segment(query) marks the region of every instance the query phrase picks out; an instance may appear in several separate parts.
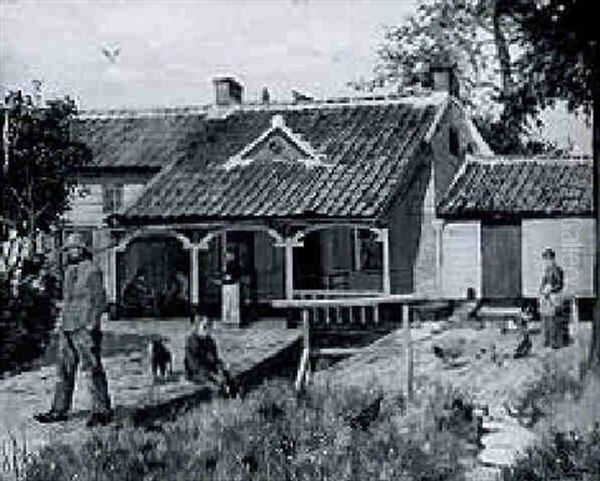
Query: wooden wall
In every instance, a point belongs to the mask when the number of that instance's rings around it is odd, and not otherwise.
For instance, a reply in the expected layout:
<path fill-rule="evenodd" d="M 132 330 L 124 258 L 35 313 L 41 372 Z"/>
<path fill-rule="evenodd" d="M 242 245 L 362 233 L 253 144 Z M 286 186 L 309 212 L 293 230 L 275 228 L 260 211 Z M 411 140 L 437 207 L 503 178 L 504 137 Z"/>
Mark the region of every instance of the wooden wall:
<path fill-rule="evenodd" d="M 594 220 L 583 218 L 567 218 L 563 219 L 537 219 L 523 220 L 521 224 L 521 297 L 537 297 L 542 273 L 541 251 L 549 247 L 555 250 L 557 263 L 562 267 L 565 273 L 565 293 L 576 294 L 581 297 L 593 297 L 593 275 L 595 236 Z M 474 287 L 478 296 L 482 294 L 481 284 L 482 280 L 481 229 L 479 221 L 452 221 L 444 225 L 442 264 L 442 283 L 444 296 L 450 298 L 465 298 L 467 287 Z"/>
<path fill-rule="evenodd" d="M 427 265 L 435 267 L 435 255 L 431 256 L 431 251 L 427 248 L 419 248 L 428 243 L 424 240 L 421 246 L 423 225 L 430 220 L 424 216 L 424 206 L 426 194 L 430 185 L 431 169 L 426 163 L 418 171 L 410 184 L 409 190 L 391 210 L 389 216 L 390 279 L 391 293 L 410 293 L 416 291 L 415 276 L 415 268 L 417 264 L 426 271 L 431 272 Z M 420 279 L 422 280 L 426 272 L 422 272 Z"/>
<path fill-rule="evenodd" d="M 442 242 L 443 243 L 442 258 L 442 292 L 444 297 L 456 299 L 465 298 L 468 288 L 474 288 L 477 296 L 481 296 L 481 281 L 482 277 L 481 264 L 480 235 L 481 231 L 480 221 L 467 221 L 463 222 L 449 222 L 444 226 Z"/>
<path fill-rule="evenodd" d="M 103 210 L 103 201 L 102 197 L 104 184 L 113 181 L 119 181 L 119 178 L 115 179 L 105 178 L 83 180 L 80 185 L 86 188 L 89 193 L 83 197 L 75 193 L 71 199 L 71 209 L 65 213 L 64 217 L 66 222 L 76 226 L 98 226 L 102 225 L 105 217 Z M 123 201 L 124 205 L 129 205 L 139 196 L 146 185 L 148 179 L 141 178 L 137 179 L 123 179 L 124 190 L 123 197 Z"/>
<path fill-rule="evenodd" d="M 434 223 L 437 219 L 436 208 L 465 160 L 468 147 L 475 145 L 471 131 L 465 120 L 462 110 L 451 104 L 440 122 L 430 144 L 420 152 L 423 171 L 411 182 L 409 194 L 404 196 L 401 203 L 393 207 L 389 215 L 390 231 L 390 252 L 392 293 L 416 292 L 433 295 L 442 290 L 442 273 L 438 273 L 436 260 L 439 247 Z M 458 155 L 451 155 L 449 145 L 450 129 L 456 129 L 460 143 Z"/>

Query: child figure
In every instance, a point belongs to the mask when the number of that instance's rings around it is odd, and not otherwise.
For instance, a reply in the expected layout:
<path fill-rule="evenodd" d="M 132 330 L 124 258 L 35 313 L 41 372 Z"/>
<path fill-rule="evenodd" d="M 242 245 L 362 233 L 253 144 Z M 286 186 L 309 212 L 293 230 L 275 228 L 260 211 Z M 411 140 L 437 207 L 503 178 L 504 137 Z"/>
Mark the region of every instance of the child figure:
<path fill-rule="evenodd" d="M 200 320 L 193 322 L 193 330 L 187 337 L 185 343 L 185 356 L 184 363 L 186 379 L 195 383 L 203 385 L 228 397 L 234 396 L 234 390 L 233 381 L 224 363 L 219 356 L 217 346 L 215 341 L 209 330 L 210 329 L 209 320 L 205 317 L 201 317 Z"/>
<path fill-rule="evenodd" d="M 521 312 L 521 318 L 519 324 L 520 332 L 521 336 L 521 340 L 515 350 L 513 357 L 516 359 L 525 357 L 529 355 L 532 348 L 532 344 L 530 339 L 529 330 L 529 323 L 532 319 L 532 313 L 529 307 L 524 307 Z"/>

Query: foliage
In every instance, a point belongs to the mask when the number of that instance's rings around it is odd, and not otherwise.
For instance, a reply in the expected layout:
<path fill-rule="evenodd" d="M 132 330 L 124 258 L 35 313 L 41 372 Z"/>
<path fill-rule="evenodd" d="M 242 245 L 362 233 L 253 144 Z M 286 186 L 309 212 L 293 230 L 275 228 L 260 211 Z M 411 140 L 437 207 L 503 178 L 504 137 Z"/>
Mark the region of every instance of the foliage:
<path fill-rule="evenodd" d="M 591 0 L 517 0 L 513 6 L 513 13 L 518 24 L 520 35 L 519 44 L 523 51 L 515 66 L 522 78 L 516 97 L 525 105 L 534 105 L 538 108 L 553 106 L 556 99 L 566 100 L 571 111 L 581 107 L 588 116 L 592 113 L 594 73 L 598 60 L 598 40 L 595 3 Z"/>
<path fill-rule="evenodd" d="M 4 147 L 2 151 L 3 217 L 8 218 L 16 228 L 19 235 L 26 235 L 33 239 L 38 230 L 46 231 L 68 207 L 70 194 L 73 186 L 70 177 L 76 170 L 86 164 L 90 158 L 90 152 L 84 145 L 71 141 L 69 133 L 70 118 L 77 113 L 74 101 L 69 99 L 49 101 L 45 107 L 34 106 L 29 96 L 24 98 L 20 91 L 10 95 L 2 111 L 2 127 Z"/>
<path fill-rule="evenodd" d="M 42 355 L 50 339 L 50 334 L 54 327 L 57 312 L 55 302 L 58 296 L 56 279 L 43 269 L 41 258 L 37 257 L 32 260 L 24 260 L 23 273 L 16 286 L 11 285 L 10 279 L 5 273 L 0 273 L 0 305 L 2 309 L 0 313 L 0 374 L 10 371 L 21 370 Z M 12 295 L 12 287 L 16 287 L 18 295 Z"/>
<path fill-rule="evenodd" d="M 172 423 L 166 423 L 150 431 L 128 428 L 96 431 L 76 447 L 57 444 L 48 447 L 28 462 L 26 479 L 49 481 L 74 478 L 96 480 L 222 479 L 233 480 L 362 480 L 366 479 L 397 480 L 461 480 L 463 474 L 457 460 L 464 454 L 463 431 L 456 431 L 456 421 L 446 400 L 456 400 L 457 393 L 435 391 L 435 396 L 425 397 L 405 411 L 401 398 L 386 399 L 369 426 L 355 427 L 348 421 L 354 414 L 369 407 L 380 395 L 378 391 L 336 390 L 323 386 L 314 387 L 299 397 L 287 383 L 271 382 L 255 390 L 244 400 L 214 401 L 187 414 Z"/>
<path fill-rule="evenodd" d="M 537 154 L 554 150 L 553 146 L 533 141 L 530 135 L 532 126 L 541 126 L 538 115 L 541 110 L 554 104 L 557 99 L 566 99 L 571 110 L 582 107 L 585 112 L 590 113 L 591 99 L 592 71 L 596 61 L 596 40 L 591 22 L 594 17 L 589 0 L 419 0 L 415 14 L 400 25 L 388 29 L 385 41 L 379 53 L 380 63 L 376 69 L 374 79 L 361 85 L 372 88 L 389 83 L 412 84 L 421 77 L 422 63 L 437 64 L 455 67 L 461 87 L 461 99 L 470 108 L 483 136 L 495 152 L 501 154 Z"/>
<path fill-rule="evenodd" d="M 523 391 L 519 409 L 524 412 L 533 405 L 538 412 L 539 423 L 535 427 L 536 431 L 541 434 L 541 441 L 531 448 L 507 471 L 504 481 L 530 480 L 535 481 L 557 480 L 578 481 L 596 480 L 600 474 L 600 412 L 597 405 L 600 393 L 600 378 L 588 377 L 580 381 L 573 376 L 568 365 L 573 363 L 563 357 L 560 363 L 545 364 L 542 371 L 543 376 Z M 580 354 L 573 352 L 578 359 Z"/>
<path fill-rule="evenodd" d="M 565 481 L 589 481 L 596 480 L 600 474 L 600 426 L 596 425 L 588 431 L 580 433 L 573 432 L 567 433 L 555 432 L 550 435 L 538 446 L 531 448 L 525 456 L 518 460 L 505 476 L 505 481 L 516 481 L 520 480 L 541 481 L 559 479 Z"/>

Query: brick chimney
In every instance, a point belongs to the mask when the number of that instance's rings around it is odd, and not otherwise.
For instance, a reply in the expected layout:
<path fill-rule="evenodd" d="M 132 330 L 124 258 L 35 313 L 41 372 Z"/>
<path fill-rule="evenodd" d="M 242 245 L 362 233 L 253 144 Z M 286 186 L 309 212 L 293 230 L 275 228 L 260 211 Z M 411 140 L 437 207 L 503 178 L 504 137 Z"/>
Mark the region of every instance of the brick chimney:
<path fill-rule="evenodd" d="M 217 106 L 223 106 L 240 105 L 243 100 L 243 87 L 237 80 L 232 77 L 220 77 L 213 79 L 213 81 L 215 88 L 215 101 Z"/>
<path fill-rule="evenodd" d="M 446 92 L 455 97 L 459 98 L 460 91 L 458 79 L 456 72 L 457 69 L 456 64 L 449 59 L 442 56 L 438 58 L 434 59 L 430 62 L 430 74 L 431 88 L 435 91 L 441 91 Z"/>

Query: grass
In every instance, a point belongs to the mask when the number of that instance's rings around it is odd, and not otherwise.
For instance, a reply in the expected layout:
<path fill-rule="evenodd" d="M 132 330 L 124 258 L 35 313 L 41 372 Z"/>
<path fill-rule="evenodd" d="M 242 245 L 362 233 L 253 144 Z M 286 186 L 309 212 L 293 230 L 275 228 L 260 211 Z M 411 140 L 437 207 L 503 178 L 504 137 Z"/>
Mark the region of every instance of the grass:
<path fill-rule="evenodd" d="M 309 388 L 303 395 L 297 395 L 286 381 L 271 381 L 259 387 L 243 400 L 216 400 L 196 408 L 172 422 L 145 429 L 126 427 L 95 430 L 77 445 L 53 444 L 27 460 L 22 478 L 33 481 L 86 480 L 92 481 L 175 480 L 299 480 L 389 480 L 450 481 L 462 479 L 463 473 L 459 460 L 468 455 L 475 425 L 468 415 L 469 398 L 461 393 L 439 387 L 433 388 L 408 406 L 401 397 L 384 397 L 379 388 L 334 390 L 326 386 Z"/>
<path fill-rule="evenodd" d="M 600 397 L 600 376 L 590 373 L 581 381 L 577 380 L 562 367 L 549 367 L 546 374 L 524 397 L 525 402 L 539 406 L 541 417 L 535 428 L 541 438 L 541 442 L 527 451 L 504 476 L 504 481 L 555 481 L 594 481 L 600 479 L 600 411 L 598 404 Z"/>

